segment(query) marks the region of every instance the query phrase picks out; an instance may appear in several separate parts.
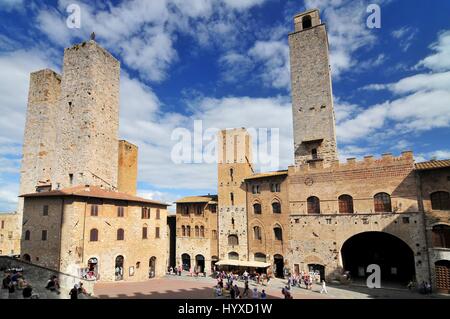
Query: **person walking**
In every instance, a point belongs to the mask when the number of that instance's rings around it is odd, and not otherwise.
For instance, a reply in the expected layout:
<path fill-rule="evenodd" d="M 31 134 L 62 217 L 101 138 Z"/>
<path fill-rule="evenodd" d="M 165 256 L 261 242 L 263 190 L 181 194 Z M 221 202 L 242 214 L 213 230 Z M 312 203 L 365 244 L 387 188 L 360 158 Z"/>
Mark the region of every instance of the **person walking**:
<path fill-rule="evenodd" d="M 253 290 L 253 291 L 252 295 L 253 299 L 258 299 L 259 297 L 258 289 L 255 287 Z"/>
<path fill-rule="evenodd" d="M 250 289 L 249 291 L 249 284 L 247 279 L 245 282 L 245 286 L 242 297 L 246 297 L 248 298 L 249 293 Z"/>
<path fill-rule="evenodd" d="M 322 280 L 322 287 L 320 292 L 321 294 L 325 292 L 327 295 L 328 293 L 325 280 Z"/>
<path fill-rule="evenodd" d="M 261 293 L 261 299 L 266 299 L 267 297 L 265 290 L 263 289 Z"/>

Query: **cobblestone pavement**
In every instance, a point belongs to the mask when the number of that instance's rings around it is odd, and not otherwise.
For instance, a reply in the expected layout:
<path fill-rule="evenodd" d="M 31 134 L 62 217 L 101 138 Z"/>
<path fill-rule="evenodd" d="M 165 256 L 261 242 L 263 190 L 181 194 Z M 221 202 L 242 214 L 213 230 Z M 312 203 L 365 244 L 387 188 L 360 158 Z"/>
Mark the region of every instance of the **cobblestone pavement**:
<path fill-rule="evenodd" d="M 99 298 L 116 298 L 161 299 L 214 299 L 214 289 L 216 282 L 213 278 L 204 278 L 190 277 L 185 276 L 167 276 L 163 278 L 150 280 L 145 282 L 135 282 L 99 283 L 94 286 L 95 295 Z M 312 290 L 307 290 L 303 288 L 291 287 L 291 293 L 294 299 L 387 299 L 394 299 L 443 298 L 450 298 L 448 295 L 423 295 L 403 289 L 371 289 L 361 286 L 327 286 L 328 294 L 320 294 L 320 285 L 314 285 Z M 265 289 L 269 299 L 278 299 L 282 298 L 281 289 L 286 285 L 286 281 L 278 279 L 273 279 L 268 286 L 258 285 L 252 282 L 250 284 L 250 290 L 257 286 L 259 293 L 263 289 Z M 243 282 L 239 282 L 238 285 L 243 289 Z"/>

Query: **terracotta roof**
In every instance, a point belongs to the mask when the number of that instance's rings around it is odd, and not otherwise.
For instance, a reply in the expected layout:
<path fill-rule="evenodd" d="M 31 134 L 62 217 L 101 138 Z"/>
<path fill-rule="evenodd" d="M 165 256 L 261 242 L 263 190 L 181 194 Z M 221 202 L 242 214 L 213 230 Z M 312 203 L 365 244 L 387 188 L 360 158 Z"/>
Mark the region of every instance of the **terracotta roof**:
<path fill-rule="evenodd" d="M 58 190 L 54 190 L 46 192 L 40 192 L 20 195 L 19 197 L 29 198 L 38 197 L 46 197 L 69 196 L 88 197 L 92 198 L 96 198 L 111 199 L 128 201 L 152 204 L 164 206 L 170 206 L 170 204 L 163 203 L 158 201 L 150 200 L 135 196 L 120 192 L 107 190 L 101 188 L 97 186 L 75 186 L 75 187 Z"/>
<path fill-rule="evenodd" d="M 445 168 L 450 167 L 450 159 L 446 160 L 433 160 L 425 162 L 417 163 L 415 164 L 415 168 L 418 170 L 429 170 L 434 169 Z"/>
<path fill-rule="evenodd" d="M 280 171 L 270 172 L 264 173 L 254 174 L 244 179 L 246 180 L 257 179 L 262 178 L 279 176 L 288 175 L 288 171 L 286 170 L 282 170 Z"/>
<path fill-rule="evenodd" d="M 174 202 L 176 203 L 204 203 L 217 204 L 217 195 L 204 195 L 200 196 L 190 196 L 184 197 Z"/>

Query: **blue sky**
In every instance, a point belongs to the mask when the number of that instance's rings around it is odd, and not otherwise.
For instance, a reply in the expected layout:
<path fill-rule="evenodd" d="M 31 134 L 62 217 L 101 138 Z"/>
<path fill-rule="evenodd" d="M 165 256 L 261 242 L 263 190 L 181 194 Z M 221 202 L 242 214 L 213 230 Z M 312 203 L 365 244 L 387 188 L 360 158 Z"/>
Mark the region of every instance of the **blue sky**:
<path fill-rule="evenodd" d="M 95 30 L 98 42 L 122 62 L 120 137 L 139 145 L 139 195 L 169 201 L 188 194 L 214 193 L 216 189 L 216 166 L 212 164 L 173 164 L 170 156 L 174 143 L 170 136 L 176 128 L 192 128 L 194 120 L 202 120 L 204 128 L 224 128 L 239 127 L 280 129 L 279 165 L 257 167 L 262 170 L 285 168 L 293 162 L 292 128 L 287 34 L 293 30 L 293 16 L 306 9 L 318 7 L 329 33 L 339 152 L 341 159 L 392 152 L 395 156 L 406 150 L 414 150 L 417 162 L 433 158 L 450 158 L 450 2 L 437 0 L 426 1 L 414 0 L 315 0 L 293 1 L 269 0 L 176 0 L 130 1 L 43 1 L 0 0 L 0 157 L 0 211 L 14 210 L 17 202 L 21 149 L 29 76 L 29 72 L 48 67 L 60 72 L 64 47 L 89 39 L 90 33 Z M 369 29 L 366 25 L 367 7 L 372 2 L 381 6 L 381 29 Z M 81 29 L 70 29 L 66 27 L 67 7 L 74 2 L 81 7 Z"/>

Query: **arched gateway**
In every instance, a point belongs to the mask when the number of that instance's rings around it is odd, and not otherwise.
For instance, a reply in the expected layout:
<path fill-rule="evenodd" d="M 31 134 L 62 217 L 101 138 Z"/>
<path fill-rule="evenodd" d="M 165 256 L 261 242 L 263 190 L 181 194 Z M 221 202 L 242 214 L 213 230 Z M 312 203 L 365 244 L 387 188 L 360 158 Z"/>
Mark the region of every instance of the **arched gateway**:
<path fill-rule="evenodd" d="M 345 271 L 349 271 L 352 278 L 358 278 L 362 279 L 368 276 L 366 272 L 368 265 L 375 264 L 379 265 L 381 269 L 381 286 L 391 283 L 399 283 L 404 284 L 415 278 L 415 269 L 414 254 L 412 250 L 404 241 L 393 235 L 383 232 L 377 232 L 373 231 L 360 233 L 351 237 L 345 241 L 342 247 L 341 252 L 343 267 Z"/>

